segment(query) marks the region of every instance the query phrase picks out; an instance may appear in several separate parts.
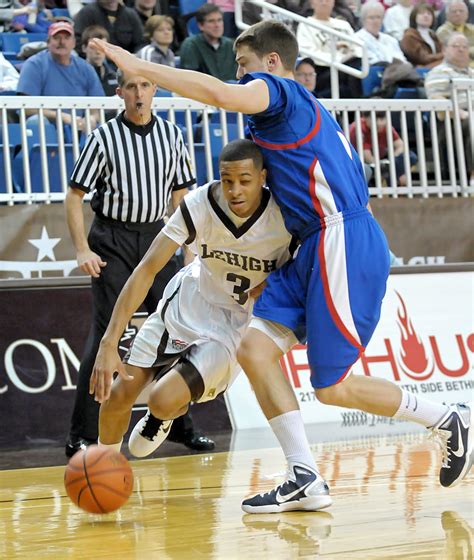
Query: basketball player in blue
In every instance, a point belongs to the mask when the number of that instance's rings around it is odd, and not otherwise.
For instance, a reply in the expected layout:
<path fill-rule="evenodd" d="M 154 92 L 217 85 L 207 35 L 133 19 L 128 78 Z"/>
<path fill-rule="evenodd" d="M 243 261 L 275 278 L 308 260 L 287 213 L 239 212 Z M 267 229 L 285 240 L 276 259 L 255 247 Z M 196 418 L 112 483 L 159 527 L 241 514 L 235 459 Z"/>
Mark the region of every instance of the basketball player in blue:
<path fill-rule="evenodd" d="M 327 486 L 318 471 L 307 441 L 297 400 L 279 365 L 282 344 L 276 344 L 276 340 L 296 341 L 296 333 L 306 333 L 311 379 L 318 400 L 326 404 L 358 409 L 378 415 L 413 421 L 433 430 L 438 437 L 443 455 L 439 481 L 446 487 L 457 485 L 467 474 L 473 461 L 472 406 L 457 404 L 450 406 L 431 402 L 414 395 L 386 380 L 350 374 L 352 367 L 364 351 L 377 325 L 389 270 L 389 253 L 385 236 L 368 209 L 368 191 L 361 162 L 334 119 L 315 98 L 294 80 L 293 72 L 299 48 L 294 35 L 283 24 L 271 20 L 260 22 L 245 31 L 234 41 L 240 84 L 227 84 L 204 74 L 156 65 L 137 59 L 115 46 L 96 40 L 95 45 L 124 70 L 147 76 L 161 87 L 210 105 L 248 114 L 250 137 L 262 148 L 268 172 L 267 183 L 281 209 L 287 229 L 302 241 L 296 257 L 269 277 L 265 288 L 254 309 L 254 317 L 238 351 L 238 358 L 255 391 L 258 401 L 282 447 L 288 463 L 288 479 L 273 490 L 244 500 L 242 507 L 247 513 L 266 513 L 296 510 L 318 510 L 330 505 Z"/>

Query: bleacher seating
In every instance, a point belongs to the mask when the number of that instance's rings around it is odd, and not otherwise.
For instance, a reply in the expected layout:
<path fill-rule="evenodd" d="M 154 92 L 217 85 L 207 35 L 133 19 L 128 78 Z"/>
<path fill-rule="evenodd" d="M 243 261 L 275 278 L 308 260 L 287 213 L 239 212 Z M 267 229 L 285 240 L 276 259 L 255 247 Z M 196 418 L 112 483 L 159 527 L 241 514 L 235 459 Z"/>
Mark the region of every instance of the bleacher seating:
<path fill-rule="evenodd" d="M 384 66 L 374 65 L 369 68 L 369 72 L 367 76 L 362 79 L 362 92 L 364 97 L 368 97 L 377 89 L 381 87 L 383 74 L 385 68 Z"/>
<path fill-rule="evenodd" d="M 54 17 L 57 18 L 71 18 L 71 16 L 68 9 L 66 8 L 53 8 L 51 11 Z"/>
<path fill-rule="evenodd" d="M 201 5 L 205 3 L 203 0 L 179 0 L 179 6 L 180 14 L 186 18 L 186 15 L 195 12 Z M 194 35 L 200 33 L 195 16 L 191 18 L 187 20 L 187 30 L 189 35 Z"/>
<path fill-rule="evenodd" d="M 20 51 L 22 46 L 30 42 L 37 41 L 47 41 L 47 34 L 43 33 L 2 33 L 2 45 L 1 43 L 2 53 L 6 59 L 11 61 L 17 59 L 17 56 Z"/>

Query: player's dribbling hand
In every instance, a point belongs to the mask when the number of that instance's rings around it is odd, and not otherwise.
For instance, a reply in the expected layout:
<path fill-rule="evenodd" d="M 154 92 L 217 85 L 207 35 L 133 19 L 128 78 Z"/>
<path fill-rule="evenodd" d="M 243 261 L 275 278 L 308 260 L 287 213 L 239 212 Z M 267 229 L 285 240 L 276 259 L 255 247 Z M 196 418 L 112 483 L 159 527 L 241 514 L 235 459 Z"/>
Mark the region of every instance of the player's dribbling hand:
<path fill-rule="evenodd" d="M 114 373 L 116 372 L 125 380 L 130 380 L 134 377 L 129 375 L 126 370 L 124 365 L 121 360 L 117 350 L 111 346 L 101 343 L 98 351 L 90 380 L 89 391 L 91 395 L 95 393 L 95 400 L 100 403 L 107 401 L 110 397 Z"/>
<path fill-rule="evenodd" d="M 101 268 L 105 267 L 107 263 L 101 259 L 102 258 L 91 250 L 85 250 L 77 253 L 77 261 L 79 266 L 82 271 L 91 276 L 95 278 L 99 277 L 101 272 Z"/>

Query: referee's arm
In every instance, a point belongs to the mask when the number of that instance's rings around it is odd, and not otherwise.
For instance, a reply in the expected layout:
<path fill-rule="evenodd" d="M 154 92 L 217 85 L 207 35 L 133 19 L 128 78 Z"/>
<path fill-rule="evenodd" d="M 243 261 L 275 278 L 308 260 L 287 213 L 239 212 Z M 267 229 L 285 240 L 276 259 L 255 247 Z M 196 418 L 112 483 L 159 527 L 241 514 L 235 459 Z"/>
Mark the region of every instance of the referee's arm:
<path fill-rule="evenodd" d="M 93 252 L 90 248 L 87 239 L 85 228 L 83 210 L 83 198 L 86 193 L 78 188 L 69 187 L 65 200 L 66 216 L 68 228 L 76 251 L 78 264 L 81 270 L 95 278 L 99 277 L 102 267 L 105 267 L 107 263 L 102 260 L 100 256 Z"/>

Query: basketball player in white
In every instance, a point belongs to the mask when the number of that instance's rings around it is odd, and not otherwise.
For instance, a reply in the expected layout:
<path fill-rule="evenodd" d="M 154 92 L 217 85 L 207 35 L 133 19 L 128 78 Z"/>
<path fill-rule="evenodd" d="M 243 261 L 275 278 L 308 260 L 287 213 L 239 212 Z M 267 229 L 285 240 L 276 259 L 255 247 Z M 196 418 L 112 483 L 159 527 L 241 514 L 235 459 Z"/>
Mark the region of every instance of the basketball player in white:
<path fill-rule="evenodd" d="M 99 423 L 99 443 L 119 450 L 130 420 L 132 406 L 143 388 L 153 380 L 157 379 L 149 397 L 148 412 L 135 427 L 129 442 L 129 449 L 135 456 L 142 457 L 150 454 L 164 441 L 174 418 L 183 414 L 191 403 L 214 399 L 230 385 L 239 370 L 235 361 L 236 350 L 251 317 L 253 301 L 266 277 L 290 258 L 291 235 L 286 231 L 279 208 L 264 185 L 266 176 L 260 149 L 250 140 L 235 140 L 227 145 L 220 154 L 219 165 L 221 179 L 189 193 L 156 238 L 149 250 L 122 290 L 99 348 L 90 384 L 90 391 L 101 404 Z M 128 322 L 143 300 L 155 276 L 183 243 L 198 257 L 177 274 L 169 283 L 155 313 L 147 319 L 138 333 L 123 364 L 117 351 L 118 342 Z M 285 353 L 297 341 L 293 336 L 270 323 L 271 334 Z M 119 374 L 112 385 L 114 372 Z"/>

